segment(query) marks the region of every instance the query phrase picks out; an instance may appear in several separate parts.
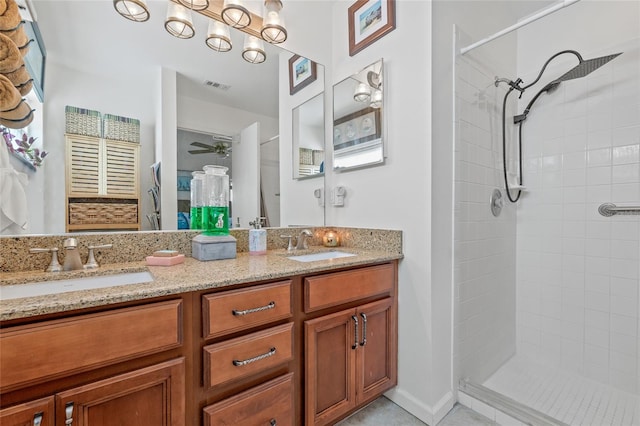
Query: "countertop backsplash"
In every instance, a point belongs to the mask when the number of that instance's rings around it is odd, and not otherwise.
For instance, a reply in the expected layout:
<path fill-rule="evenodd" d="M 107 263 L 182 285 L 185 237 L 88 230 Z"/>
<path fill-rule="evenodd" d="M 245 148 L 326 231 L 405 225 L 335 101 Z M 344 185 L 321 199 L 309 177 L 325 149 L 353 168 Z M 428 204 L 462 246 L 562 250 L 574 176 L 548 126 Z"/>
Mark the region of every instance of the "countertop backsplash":
<path fill-rule="evenodd" d="M 142 261 L 155 251 L 167 249 L 176 250 L 189 258 L 191 254 L 191 241 L 194 236 L 199 235 L 199 231 L 139 231 L 131 232 L 74 233 L 70 234 L 31 236 L 0 236 L 0 273 L 6 273 L 44 270 L 50 262 L 51 253 L 41 253 L 33 254 L 29 252 L 29 248 L 50 248 L 57 247 L 60 263 L 65 259 L 62 244 L 65 238 L 72 237 L 77 238 L 82 262 L 86 260 L 89 245 L 113 244 L 111 249 L 95 249 L 96 260 L 101 264 L 106 264 Z M 322 246 L 322 238 L 325 231 L 334 230 L 340 238 L 340 246 L 375 250 L 402 254 L 402 231 L 359 228 L 319 227 L 291 227 L 289 228 L 267 228 L 267 248 L 271 250 L 287 248 L 287 243 L 280 235 L 297 236 L 302 229 L 310 229 L 314 236 L 308 240 L 309 247 Z M 229 232 L 237 241 L 237 252 L 248 252 L 248 229 L 234 229 Z"/>

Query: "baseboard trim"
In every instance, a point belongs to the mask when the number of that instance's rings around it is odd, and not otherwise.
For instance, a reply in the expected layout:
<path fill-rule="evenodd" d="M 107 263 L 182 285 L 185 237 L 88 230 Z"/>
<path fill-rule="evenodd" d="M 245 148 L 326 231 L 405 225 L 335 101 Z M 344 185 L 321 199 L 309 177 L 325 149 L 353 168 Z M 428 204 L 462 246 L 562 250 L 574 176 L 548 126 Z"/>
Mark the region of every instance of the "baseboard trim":
<path fill-rule="evenodd" d="M 432 407 L 423 403 L 417 399 L 411 394 L 397 387 L 385 393 L 385 396 L 399 406 L 413 415 L 423 422 L 429 425 L 435 425 L 446 416 L 455 403 L 453 393 L 449 391 Z"/>

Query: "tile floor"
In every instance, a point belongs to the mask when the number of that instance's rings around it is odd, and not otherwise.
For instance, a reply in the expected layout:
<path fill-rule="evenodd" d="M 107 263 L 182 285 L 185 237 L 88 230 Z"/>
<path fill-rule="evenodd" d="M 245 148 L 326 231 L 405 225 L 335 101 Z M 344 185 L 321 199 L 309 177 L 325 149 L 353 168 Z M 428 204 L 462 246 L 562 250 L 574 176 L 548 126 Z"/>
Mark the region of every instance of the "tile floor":
<path fill-rule="evenodd" d="M 538 364 L 526 357 L 518 355 L 511 359 L 484 383 L 484 386 L 508 396 L 528 406 L 570 425 L 597 426 L 605 425 L 616 426 L 640 426 L 640 396 L 635 394 L 616 389 L 609 385 L 594 381 L 570 372 Z"/>
<path fill-rule="evenodd" d="M 385 397 L 380 397 L 364 408 L 336 425 L 337 426 L 426 426 L 424 423 L 395 404 Z M 497 423 L 460 404 L 456 404 L 453 408 L 437 426 L 497 426 Z"/>

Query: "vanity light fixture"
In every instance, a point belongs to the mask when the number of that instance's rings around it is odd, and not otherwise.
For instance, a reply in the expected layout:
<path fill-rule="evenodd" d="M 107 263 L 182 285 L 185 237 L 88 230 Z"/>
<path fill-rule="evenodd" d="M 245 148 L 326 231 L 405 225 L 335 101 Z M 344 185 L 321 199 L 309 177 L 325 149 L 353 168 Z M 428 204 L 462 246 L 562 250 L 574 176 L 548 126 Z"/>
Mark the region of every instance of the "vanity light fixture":
<path fill-rule="evenodd" d="M 199 11 L 207 9 L 209 6 L 209 0 L 178 0 L 179 3 L 188 8 L 195 11 Z"/>
<path fill-rule="evenodd" d="M 139 22 L 143 22 L 149 20 L 150 14 L 145 0 L 114 0 L 113 3 L 116 10 L 120 15 L 132 21 Z"/>
<path fill-rule="evenodd" d="M 359 83 L 356 87 L 354 94 L 354 100 L 358 102 L 367 102 L 371 99 L 371 95 L 370 86 L 364 83 Z"/>
<path fill-rule="evenodd" d="M 239 29 L 245 28 L 251 24 L 251 14 L 242 4 L 241 0 L 224 0 L 223 7 L 221 13 L 222 18 L 227 25 Z"/>
<path fill-rule="evenodd" d="M 371 98 L 370 106 L 373 108 L 380 108 L 382 105 L 382 91 L 379 89 L 374 89 L 372 93 Z"/>
<path fill-rule="evenodd" d="M 280 0 L 265 0 L 264 4 L 263 23 L 261 30 L 261 37 L 266 41 L 272 44 L 278 44 L 284 42 L 287 38 L 287 32 L 285 28 L 284 21 L 281 13 L 282 9 L 282 4 Z"/>
<path fill-rule="evenodd" d="M 244 40 L 244 45 L 242 55 L 244 59 L 248 62 L 255 64 L 261 63 L 266 60 L 266 54 L 264 48 L 263 40 L 245 33 Z"/>
<path fill-rule="evenodd" d="M 165 22 L 165 29 L 172 35 L 178 38 L 183 39 L 192 38 L 195 34 L 191 13 L 191 10 L 180 4 L 168 1 L 167 18 Z"/>
<path fill-rule="evenodd" d="M 231 50 L 232 46 L 232 40 L 231 42 L 229 27 L 224 23 L 210 19 L 209 22 L 206 43 L 208 47 L 218 52 L 227 52 Z"/>

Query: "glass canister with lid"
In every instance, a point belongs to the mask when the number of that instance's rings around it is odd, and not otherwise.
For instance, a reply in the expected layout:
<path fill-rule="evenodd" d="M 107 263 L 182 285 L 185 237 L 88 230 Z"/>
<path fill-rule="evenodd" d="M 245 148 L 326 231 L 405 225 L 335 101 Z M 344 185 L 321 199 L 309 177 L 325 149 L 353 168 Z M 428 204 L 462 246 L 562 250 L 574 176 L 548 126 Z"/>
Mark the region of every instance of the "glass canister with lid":
<path fill-rule="evenodd" d="M 210 165 L 203 166 L 204 172 L 204 204 L 202 218 L 204 234 L 210 236 L 225 235 L 229 235 L 229 177 L 226 173 L 228 168 L 224 166 Z"/>
<path fill-rule="evenodd" d="M 190 200 L 190 229 L 199 230 L 203 229 L 203 223 L 204 191 L 204 183 L 205 171 L 194 171 L 192 174 Z"/>

